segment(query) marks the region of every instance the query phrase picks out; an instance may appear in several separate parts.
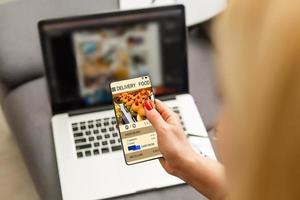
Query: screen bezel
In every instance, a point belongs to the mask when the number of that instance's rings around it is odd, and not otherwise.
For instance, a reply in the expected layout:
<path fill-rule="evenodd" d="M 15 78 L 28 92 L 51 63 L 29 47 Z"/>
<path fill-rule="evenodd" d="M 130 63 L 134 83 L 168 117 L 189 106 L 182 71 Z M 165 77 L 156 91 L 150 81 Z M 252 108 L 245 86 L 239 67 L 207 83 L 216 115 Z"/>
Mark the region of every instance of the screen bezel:
<path fill-rule="evenodd" d="M 44 63 L 45 67 L 45 73 L 47 81 L 48 90 L 49 98 L 51 102 L 51 106 L 53 114 L 64 113 L 76 113 L 90 112 L 99 110 L 103 110 L 112 109 L 112 104 L 108 105 L 108 104 L 82 105 L 72 105 L 72 103 L 55 103 L 54 98 L 52 94 L 53 92 L 52 83 L 55 81 L 50 72 L 51 70 L 50 62 L 49 53 L 46 48 L 46 42 L 49 32 L 45 31 L 45 27 L 51 27 L 55 30 L 62 31 L 70 31 L 70 26 L 77 30 L 84 27 L 75 24 L 80 24 L 80 21 L 85 21 L 90 20 L 91 22 L 101 18 L 101 20 L 108 19 L 113 19 L 114 17 L 118 17 L 118 19 L 125 16 L 130 19 L 120 21 L 120 25 L 123 23 L 134 22 L 138 22 L 142 20 L 131 16 L 139 15 L 148 20 L 150 15 L 157 14 L 156 19 L 158 20 L 163 17 L 164 11 L 180 11 L 182 17 L 179 23 L 181 23 L 181 26 L 184 30 L 181 31 L 182 35 L 181 34 L 183 44 L 182 55 L 185 65 L 183 68 L 183 72 L 182 77 L 185 83 L 185 86 L 182 90 L 175 93 L 163 95 L 156 95 L 156 98 L 174 97 L 179 94 L 189 93 L 188 71 L 187 50 L 187 29 L 185 23 L 185 10 L 183 5 L 176 5 L 174 6 L 170 6 L 150 8 L 136 10 L 120 11 L 105 13 L 71 17 L 52 19 L 42 20 L 38 22 L 38 27 L 43 58 Z M 100 27 L 98 23 L 94 26 Z M 70 25 L 66 28 L 67 23 Z M 110 23 L 106 23 L 106 25 Z M 89 27 L 92 25 L 88 25 Z"/>

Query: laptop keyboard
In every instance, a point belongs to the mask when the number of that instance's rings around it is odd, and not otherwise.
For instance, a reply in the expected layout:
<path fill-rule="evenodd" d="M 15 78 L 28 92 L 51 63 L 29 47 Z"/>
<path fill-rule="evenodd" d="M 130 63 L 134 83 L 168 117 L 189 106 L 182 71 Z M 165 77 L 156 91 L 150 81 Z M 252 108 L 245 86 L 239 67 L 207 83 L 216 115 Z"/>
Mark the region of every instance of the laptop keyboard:
<path fill-rule="evenodd" d="M 184 123 L 182 119 L 182 118 L 179 108 L 176 106 L 170 108 L 173 110 L 177 115 L 178 113 L 179 119 L 180 119 L 183 130 L 186 131 L 186 128 Z"/>
<path fill-rule="evenodd" d="M 122 148 L 118 130 L 116 127 L 116 120 L 114 116 L 109 118 L 104 118 L 92 120 L 77 122 L 72 123 L 72 128 L 77 157 L 78 158 L 88 157 L 95 156 L 121 150 Z M 171 108 L 174 112 L 178 114 L 184 131 L 187 131 L 182 120 L 179 109 L 177 106 Z"/>

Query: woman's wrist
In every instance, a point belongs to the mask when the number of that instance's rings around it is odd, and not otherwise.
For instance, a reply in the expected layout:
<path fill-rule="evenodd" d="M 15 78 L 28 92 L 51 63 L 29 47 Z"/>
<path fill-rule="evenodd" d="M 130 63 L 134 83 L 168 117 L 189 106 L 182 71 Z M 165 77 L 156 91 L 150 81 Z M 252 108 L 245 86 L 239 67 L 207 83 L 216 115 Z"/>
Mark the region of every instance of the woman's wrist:
<path fill-rule="evenodd" d="M 174 174 L 178 177 L 186 182 L 188 182 L 194 175 L 193 171 L 191 170 L 194 169 L 198 164 L 197 165 L 199 157 L 199 156 L 196 152 L 192 151 L 186 156 L 181 159 L 180 160 L 178 166 L 175 171 Z"/>
<path fill-rule="evenodd" d="M 183 180 L 188 184 L 192 186 L 201 193 L 210 199 L 224 199 L 226 194 L 225 183 L 225 174 L 223 166 L 219 162 L 208 159 L 209 158 L 202 157 L 196 153 L 191 155 L 185 160 L 185 164 L 183 164 L 181 169 L 178 169 L 177 176 Z"/>

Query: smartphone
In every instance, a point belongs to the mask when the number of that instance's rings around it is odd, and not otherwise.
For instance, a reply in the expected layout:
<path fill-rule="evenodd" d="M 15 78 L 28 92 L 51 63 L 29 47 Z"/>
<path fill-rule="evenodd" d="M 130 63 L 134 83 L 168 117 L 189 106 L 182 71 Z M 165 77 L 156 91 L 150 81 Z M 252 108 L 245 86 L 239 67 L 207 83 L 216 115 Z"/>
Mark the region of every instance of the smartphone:
<path fill-rule="evenodd" d="M 158 147 L 156 130 L 147 119 L 145 115 L 145 111 L 143 105 L 146 100 L 150 100 L 155 108 L 153 90 L 149 76 L 135 78 L 121 81 L 113 82 L 110 85 L 113 101 L 113 105 L 118 126 L 125 159 L 126 164 L 130 165 L 139 163 L 162 157 Z"/>

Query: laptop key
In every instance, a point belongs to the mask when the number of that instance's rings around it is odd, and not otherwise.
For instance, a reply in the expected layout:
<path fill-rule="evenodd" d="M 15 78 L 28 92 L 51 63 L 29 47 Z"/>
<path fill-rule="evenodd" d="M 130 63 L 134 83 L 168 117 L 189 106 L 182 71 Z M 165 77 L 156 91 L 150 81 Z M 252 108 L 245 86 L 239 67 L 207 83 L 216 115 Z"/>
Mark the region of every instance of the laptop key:
<path fill-rule="evenodd" d="M 109 127 L 109 131 L 114 131 L 114 127 Z"/>
<path fill-rule="evenodd" d="M 109 152 L 109 148 L 105 147 L 107 148 L 103 148 L 101 149 L 102 153 L 108 153 Z"/>
<path fill-rule="evenodd" d="M 118 137 L 118 134 L 117 133 L 113 133 L 112 136 L 114 137 Z"/>
<path fill-rule="evenodd" d="M 91 151 L 85 151 L 85 156 L 91 156 Z"/>
<path fill-rule="evenodd" d="M 94 145 L 94 147 L 99 147 L 100 143 L 99 145 L 99 142 L 95 142 Z"/>
<path fill-rule="evenodd" d="M 109 124 L 108 120 L 107 122 L 106 120 L 103 124 L 105 125 L 103 126 L 108 126 Z"/>
<path fill-rule="evenodd" d="M 103 145 L 107 145 L 109 143 L 107 141 L 103 141 L 102 144 Z"/>
<path fill-rule="evenodd" d="M 93 124 L 89 124 L 88 127 L 89 128 L 91 129 L 95 127 L 94 126 Z"/>
<path fill-rule="evenodd" d="M 78 131 L 78 127 L 73 127 L 73 131 L 76 132 L 74 131 Z"/>
<path fill-rule="evenodd" d="M 111 141 L 110 139 L 110 144 L 115 144 L 116 143 L 114 139 L 112 139 Z"/>
<path fill-rule="evenodd" d="M 117 151 L 122 149 L 122 146 L 120 145 L 116 146 L 113 146 L 111 147 L 112 151 Z"/>
<path fill-rule="evenodd" d="M 116 124 L 116 122 L 117 121 L 113 120 L 111 122 L 112 125 Z"/>
<path fill-rule="evenodd" d="M 75 141 L 76 145 L 77 143 L 81 143 L 86 142 L 86 139 L 84 138 L 80 138 L 82 139 L 76 139 Z"/>
<path fill-rule="evenodd" d="M 89 137 L 89 141 L 94 141 L 94 137 Z"/>
<path fill-rule="evenodd" d="M 94 132 L 93 130 L 94 134 L 98 134 L 99 132 L 99 130 L 94 130 Z"/>
<path fill-rule="evenodd" d="M 78 159 L 79 158 L 83 157 L 83 153 L 82 152 L 78 152 L 77 155 Z"/>
<path fill-rule="evenodd" d="M 102 130 L 100 131 L 104 133 L 108 131 L 107 130 L 106 128 L 102 128 L 104 129 L 100 129 Z"/>
<path fill-rule="evenodd" d="M 106 139 L 111 137 L 110 136 L 109 134 L 105 134 L 105 137 Z"/>
<path fill-rule="evenodd" d="M 120 142 L 120 138 L 119 137 L 117 141 L 118 141 L 119 144 Z"/>
<path fill-rule="evenodd" d="M 81 126 L 80 128 L 81 130 L 85 130 L 86 128 L 86 126 Z"/>
<path fill-rule="evenodd" d="M 101 140 L 102 138 L 101 134 L 100 136 L 99 134 L 96 138 L 98 139 L 96 140 Z"/>
<path fill-rule="evenodd" d="M 101 127 L 101 123 L 97 123 L 96 126 L 97 127 Z"/>
<path fill-rule="evenodd" d="M 90 148 L 92 147 L 91 144 L 86 144 L 82 145 L 76 146 L 76 150 L 78 150 Z"/>
<path fill-rule="evenodd" d="M 87 135 L 91 135 L 91 131 L 86 131 L 85 134 Z"/>
<path fill-rule="evenodd" d="M 99 154 L 99 150 L 98 149 L 94 149 L 93 151 L 94 155 L 98 155 Z"/>
<path fill-rule="evenodd" d="M 77 133 L 74 133 L 74 137 L 82 137 L 83 135 L 83 133 L 81 132 Z"/>

